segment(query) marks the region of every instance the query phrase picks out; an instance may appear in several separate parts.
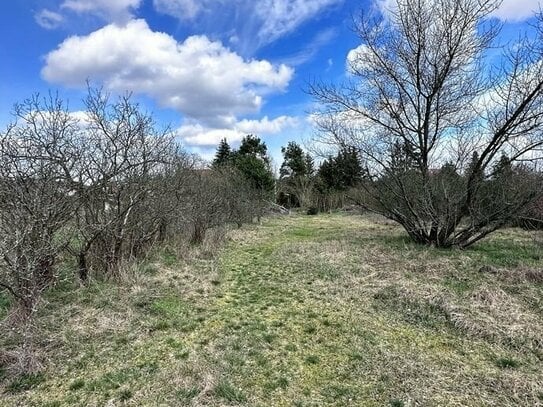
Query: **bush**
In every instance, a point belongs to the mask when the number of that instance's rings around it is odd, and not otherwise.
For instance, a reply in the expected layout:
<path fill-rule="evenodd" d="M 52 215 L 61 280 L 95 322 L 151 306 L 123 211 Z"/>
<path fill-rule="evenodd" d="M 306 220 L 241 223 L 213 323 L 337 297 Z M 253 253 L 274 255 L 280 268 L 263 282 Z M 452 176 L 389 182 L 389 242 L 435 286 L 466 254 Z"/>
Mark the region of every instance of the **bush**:
<path fill-rule="evenodd" d="M 312 216 L 316 215 L 320 212 L 319 211 L 317 207 L 309 207 L 307 211 L 307 215 L 311 215 Z"/>
<path fill-rule="evenodd" d="M 543 197 L 540 198 L 527 207 L 516 221 L 515 225 L 527 230 L 543 230 Z"/>

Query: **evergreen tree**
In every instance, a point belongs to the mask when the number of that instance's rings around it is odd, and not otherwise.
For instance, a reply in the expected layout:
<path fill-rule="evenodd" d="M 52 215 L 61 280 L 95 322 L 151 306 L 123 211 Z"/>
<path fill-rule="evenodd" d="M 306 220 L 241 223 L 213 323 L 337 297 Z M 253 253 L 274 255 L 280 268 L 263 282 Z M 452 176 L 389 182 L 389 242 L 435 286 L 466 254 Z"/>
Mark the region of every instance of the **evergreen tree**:
<path fill-rule="evenodd" d="M 302 148 L 295 142 L 292 141 L 288 143 L 287 147 L 282 147 L 281 151 L 283 155 L 284 159 L 280 169 L 280 178 L 291 177 L 305 177 L 313 175 L 314 171 L 314 165 L 312 157 L 304 152 Z"/>
<path fill-rule="evenodd" d="M 280 192 L 278 197 L 278 201 L 287 206 L 292 207 L 298 206 L 305 207 L 311 203 L 314 187 L 314 165 L 312 157 L 308 154 L 295 142 L 289 142 L 287 146 L 281 149 L 284 159 L 280 169 L 280 182 L 279 186 Z"/>
<path fill-rule="evenodd" d="M 511 161 L 507 155 L 502 154 L 500 158 L 494 166 L 492 176 L 493 180 L 498 180 L 505 181 L 511 179 L 513 175 L 514 171 L 512 166 Z"/>
<path fill-rule="evenodd" d="M 258 158 L 264 161 L 268 164 L 271 162 L 267 154 L 267 147 L 265 143 L 261 141 L 259 137 L 252 135 L 246 135 L 242 140 L 239 148 L 237 152 L 238 155 L 247 156 L 253 156 Z"/>
<path fill-rule="evenodd" d="M 223 166 L 229 163 L 232 156 L 232 150 L 225 137 L 220 142 L 218 147 L 216 153 L 215 157 L 213 161 L 213 167 L 218 167 Z"/>
<path fill-rule="evenodd" d="M 388 172 L 394 174 L 399 174 L 406 173 L 416 168 L 416 165 L 419 158 L 418 154 L 416 153 L 411 145 L 405 142 L 396 141 L 390 149 L 390 156 L 389 165 L 387 169 Z"/>
<path fill-rule="evenodd" d="M 477 151 L 473 151 L 472 156 L 465 175 L 467 179 L 473 175 L 474 180 L 472 185 L 475 190 L 483 183 L 484 179 L 484 175 L 483 171 L 479 168 L 477 168 L 477 163 L 479 160 L 479 155 Z"/>
<path fill-rule="evenodd" d="M 338 152 L 337 156 L 329 158 L 322 163 L 319 169 L 318 174 L 324 187 L 330 190 L 343 191 L 360 184 L 366 175 L 357 152 L 355 148 L 344 148 Z"/>
<path fill-rule="evenodd" d="M 232 161 L 232 165 L 243 174 L 250 183 L 252 187 L 264 194 L 272 196 L 275 185 L 275 179 L 270 166 L 270 159 L 267 153 L 267 146 L 260 138 L 251 135 L 244 137 L 238 150 L 231 153 Z"/>

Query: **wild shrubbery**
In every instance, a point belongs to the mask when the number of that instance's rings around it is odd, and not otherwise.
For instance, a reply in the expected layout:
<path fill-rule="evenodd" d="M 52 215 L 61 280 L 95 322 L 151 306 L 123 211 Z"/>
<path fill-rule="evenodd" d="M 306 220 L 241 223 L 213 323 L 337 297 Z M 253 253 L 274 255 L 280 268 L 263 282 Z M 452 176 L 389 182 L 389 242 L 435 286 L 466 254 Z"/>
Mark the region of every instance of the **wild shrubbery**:
<path fill-rule="evenodd" d="M 119 279 L 123 264 L 144 257 L 152 247 L 179 236 L 186 236 L 194 245 L 202 242 L 208 229 L 232 222 L 239 224 L 261 214 L 263 196 L 258 186 L 241 170 L 209 169 L 195 157 L 184 152 L 175 141 L 174 136 L 168 129 L 160 130 L 151 117 L 143 112 L 128 96 L 114 100 L 100 91 L 90 89 L 85 101 L 86 111 L 80 114 L 70 113 L 58 97 L 41 98 L 37 95 L 15 107 L 15 120 L 0 136 L 0 289 L 11 297 L 12 308 L 7 323 L 25 327 L 30 325 L 44 291 L 57 282 L 59 266 L 65 262 L 76 265 L 74 271 L 81 284 L 86 284 L 91 277 Z"/>

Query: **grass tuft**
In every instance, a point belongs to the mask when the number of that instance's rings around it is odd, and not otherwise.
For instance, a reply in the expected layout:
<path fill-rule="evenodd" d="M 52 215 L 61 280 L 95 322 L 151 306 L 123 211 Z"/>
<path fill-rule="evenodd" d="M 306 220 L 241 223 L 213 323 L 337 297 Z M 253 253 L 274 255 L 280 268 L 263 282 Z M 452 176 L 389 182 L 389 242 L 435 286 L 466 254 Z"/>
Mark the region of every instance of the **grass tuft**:
<path fill-rule="evenodd" d="M 222 380 L 215 386 L 214 391 L 215 396 L 225 400 L 229 402 L 234 402 L 241 403 L 246 402 L 247 398 L 246 397 L 241 390 L 235 387 L 226 381 Z"/>
<path fill-rule="evenodd" d="M 510 358 L 498 358 L 495 363 L 499 368 L 504 369 L 514 369 L 519 368 L 520 364 L 517 360 Z"/>
<path fill-rule="evenodd" d="M 82 389 L 85 385 L 85 381 L 82 379 L 77 379 L 72 382 L 71 382 L 69 386 L 69 390 L 74 391 Z"/>
<path fill-rule="evenodd" d="M 32 374 L 23 374 L 13 380 L 9 383 L 7 387 L 7 391 L 11 393 L 17 393 L 27 391 L 32 389 L 36 387 L 45 382 L 45 377 L 43 373 L 36 373 Z"/>

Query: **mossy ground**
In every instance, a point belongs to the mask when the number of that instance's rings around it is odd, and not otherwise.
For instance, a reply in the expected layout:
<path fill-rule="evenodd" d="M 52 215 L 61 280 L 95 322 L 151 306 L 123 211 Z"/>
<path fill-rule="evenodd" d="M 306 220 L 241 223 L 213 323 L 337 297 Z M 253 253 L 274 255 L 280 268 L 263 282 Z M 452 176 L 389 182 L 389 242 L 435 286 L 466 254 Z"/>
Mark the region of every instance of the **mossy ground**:
<path fill-rule="evenodd" d="M 262 406 L 479 406 L 534 405 L 543 404 L 543 281 L 534 270 L 543 269 L 543 255 L 537 234 L 507 229 L 468 250 L 438 250 L 410 244 L 400 227 L 375 217 L 334 214 L 314 216 L 297 215 L 267 219 L 262 226 L 249 226 L 230 232 L 228 242 L 217 256 L 195 255 L 183 259 L 170 249 L 136 271 L 128 284 L 94 283 L 85 289 L 62 285 L 50 293 L 37 321 L 38 345 L 47 369 L 37 376 L 16 378 L 0 373 L 0 406 L 128 406 L 239 405 Z M 0 339 L 5 348 L 10 346 L 9 339 Z"/>

